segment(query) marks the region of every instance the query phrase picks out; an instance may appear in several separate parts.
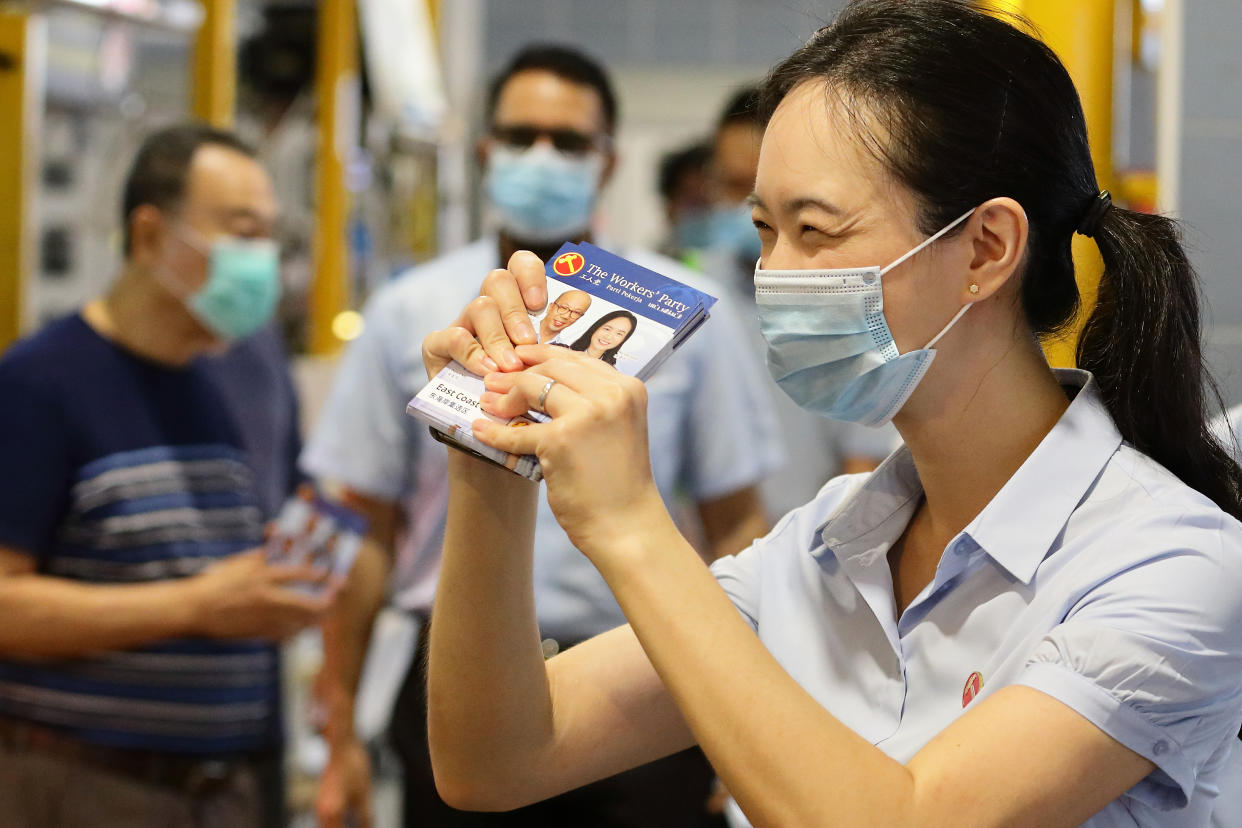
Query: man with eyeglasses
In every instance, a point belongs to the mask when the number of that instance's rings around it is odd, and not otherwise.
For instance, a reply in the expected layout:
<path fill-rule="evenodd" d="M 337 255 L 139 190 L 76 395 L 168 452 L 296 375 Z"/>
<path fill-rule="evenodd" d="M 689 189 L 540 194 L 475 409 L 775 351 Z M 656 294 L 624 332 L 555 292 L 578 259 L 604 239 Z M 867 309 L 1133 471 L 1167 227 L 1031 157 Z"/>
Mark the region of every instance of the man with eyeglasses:
<path fill-rule="evenodd" d="M 538 341 L 545 344 L 553 342 L 561 332 L 580 319 L 591 304 L 591 296 L 583 291 L 575 289 L 563 292 L 558 298 L 549 303 L 549 308 L 540 325 L 538 332 Z"/>
<path fill-rule="evenodd" d="M 435 792 L 427 751 L 424 653 L 426 625 L 438 577 L 446 501 L 446 450 L 432 441 L 425 428 L 403 413 L 405 404 L 425 383 L 420 342 L 475 295 L 484 276 L 524 248 L 546 260 L 566 241 L 593 240 L 592 223 L 599 195 L 615 168 L 616 99 L 602 67 L 574 49 L 539 45 L 519 53 L 490 87 L 486 135 L 477 146 L 483 173 L 484 214 L 492 234 L 399 277 L 370 299 L 364 332 L 349 348 L 301 463 L 307 473 L 344 490 L 348 499 L 371 516 L 371 541 L 360 555 L 338 612 L 325 627 L 325 668 L 318 685 L 328 716 L 329 764 L 322 778 L 317 807 L 323 825 L 342 826 L 349 817 L 367 825 L 369 769 L 366 752 L 353 733 L 353 699 L 371 622 L 386 593 L 390 569 L 395 605 L 421 620 L 421 643 L 396 702 L 390 734 L 404 765 L 406 826 L 493 825 L 689 826 L 720 824 L 704 813 L 713 773 L 700 752 L 691 750 L 510 814 L 470 814 L 448 808 Z M 781 448 L 762 369 L 726 296 L 713 308 L 712 319 L 648 381 L 651 463 L 662 494 L 688 522 L 707 559 L 738 551 L 768 528 L 756 484 L 781 464 Z M 621 611 L 592 565 L 573 546 L 544 502 L 537 517 L 534 579 L 539 630 L 548 655 L 625 622 Z M 540 327 L 540 341 L 583 315 L 588 296 L 558 295 Z M 611 248 L 636 263 L 712 292 L 711 286 L 671 260 L 642 250 Z"/>

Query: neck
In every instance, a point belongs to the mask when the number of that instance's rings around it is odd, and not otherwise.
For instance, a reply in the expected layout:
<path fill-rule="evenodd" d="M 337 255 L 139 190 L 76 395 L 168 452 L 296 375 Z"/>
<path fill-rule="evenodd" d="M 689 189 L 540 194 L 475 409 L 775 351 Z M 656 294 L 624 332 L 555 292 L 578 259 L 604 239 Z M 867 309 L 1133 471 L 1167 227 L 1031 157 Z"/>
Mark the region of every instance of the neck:
<path fill-rule="evenodd" d="M 978 515 L 1036 448 L 1068 407 L 1069 401 L 1049 369 L 1037 342 L 1024 327 L 988 307 L 1000 303 L 987 303 L 963 317 L 971 322 L 971 351 L 962 350 L 945 360 L 946 353 L 934 362 L 915 396 L 894 421 L 913 457 L 926 495 L 919 519 L 935 548 L 940 549 Z M 1010 331 L 988 338 L 986 331 Z M 945 339 L 959 332 L 957 327 Z"/>
<path fill-rule="evenodd" d="M 535 242 L 519 239 L 504 231 L 500 232 L 498 238 L 499 256 L 502 266 L 507 264 L 512 255 L 520 250 L 527 250 L 535 253 L 542 261 L 546 262 L 551 259 L 566 241 L 579 242 L 592 242 L 592 233 L 587 229 L 571 238 L 557 242 Z"/>
<path fill-rule="evenodd" d="M 103 296 L 87 303 L 82 312 L 83 318 L 95 331 L 121 348 L 147 360 L 171 366 L 184 366 L 200 355 L 222 349 L 223 344 L 190 315 L 183 303 L 158 284 L 151 274 L 142 272 L 128 264 L 110 290 Z"/>

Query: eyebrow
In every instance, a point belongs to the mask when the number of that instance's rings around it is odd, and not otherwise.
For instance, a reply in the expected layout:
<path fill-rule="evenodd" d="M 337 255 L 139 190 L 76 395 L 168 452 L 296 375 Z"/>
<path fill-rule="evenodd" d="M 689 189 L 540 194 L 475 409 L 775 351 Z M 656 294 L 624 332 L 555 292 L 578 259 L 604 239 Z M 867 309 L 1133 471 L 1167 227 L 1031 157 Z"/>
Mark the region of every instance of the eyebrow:
<path fill-rule="evenodd" d="M 845 211 L 832 203 L 810 196 L 804 196 L 788 200 L 783 206 L 783 211 L 789 213 L 795 213 L 806 207 L 813 207 L 832 215 L 837 216 L 845 215 Z M 758 207 L 765 210 L 769 209 L 756 192 L 752 192 L 746 199 L 747 204 Z"/>

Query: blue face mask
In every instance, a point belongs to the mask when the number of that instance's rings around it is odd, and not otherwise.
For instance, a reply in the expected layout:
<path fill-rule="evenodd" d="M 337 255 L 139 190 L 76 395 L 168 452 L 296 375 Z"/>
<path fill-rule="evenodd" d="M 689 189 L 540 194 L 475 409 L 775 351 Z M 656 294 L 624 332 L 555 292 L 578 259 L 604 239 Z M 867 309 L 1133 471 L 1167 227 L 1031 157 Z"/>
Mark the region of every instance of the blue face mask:
<path fill-rule="evenodd" d="M 269 239 L 245 239 L 225 236 L 213 240 L 208 250 L 203 251 L 199 244 L 187 239 L 188 243 L 208 256 L 208 277 L 203 286 L 185 299 L 186 306 L 201 323 L 221 339 L 234 340 L 246 337 L 256 332 L 271 319 L 281 292 L 278 245 Z"/>
<path fill-rule="evenodd" d="M 563 241 L 588 229 L 603 168 L 603 157 L 594 151 L 580 158 L 568 157 L 542 142 L 523 150 L 501 145 L 494 146 L 490 153 L 485 178 L 486 193 L 500 229 L 523 241 L 538 242 Z"/>
<path fill-rule="evenodd" d="M 717 207 L 694 214 L 679 222 L 676 232 L 679 245 L 684 249 L 694 249 L 728 254 L 749 262 L 759 257 L 761 250 L 761 243 L 752 218 L 752 209 L 747 203 L 731 207 Z"/>
<path fill-rule="evenodd" d="M 756 266 L 754 278 L 760 328 L 768 346 L 768 368 L 776 382 L 801 407 L 829 418 L 871 426 L 884 425 L 901 409 L 928 370 L 937 352 L 933 348 L 971 306 L 965 304 L 939 334 L 922 348 L 900 355 L 883 314 L 882 276 L 948 232 L 974 213 L 972 209 L 886 267 L 813 270 L 765 270 Z"/>

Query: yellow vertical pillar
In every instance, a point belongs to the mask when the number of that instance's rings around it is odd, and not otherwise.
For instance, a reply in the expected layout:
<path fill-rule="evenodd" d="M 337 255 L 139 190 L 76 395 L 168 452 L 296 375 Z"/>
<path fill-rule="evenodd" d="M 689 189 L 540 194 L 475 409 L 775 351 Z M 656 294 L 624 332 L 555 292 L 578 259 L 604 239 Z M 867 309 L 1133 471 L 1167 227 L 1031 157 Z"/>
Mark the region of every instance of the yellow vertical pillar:
<path fill-rule="evenodd" d="M 33 275 L 33 205 L 38 157 L 38 135 L 42 109 L 41 80 L 43 31 L 42 19 L 36 16 L 0 10 L 0 149 L 0 238 L 0 349 L 5 348 L 21 335 L 25 318 L 26 286 Z"/>
<path fill-rule="evenodd" d="M 316 213 L 312 279 L 309 307 L 309 349 L 312 354 L 325 355 L 337 350 L 343 342 L 333 329 L 333 321 L 347 306 L 349 295 L 348 223 L 349 199 L 345 178 L 348 155 L 352 147 L 359 114 L 357 27 L 355 0 L 320 0 L 317 37 L 316 102 L 318 141 L 316 167 Z"/>
<path fill-rule="evenodd" d="M 204 18 L 197 35 L 194 49 L 192 98 L 194 116 L 218 128 L 229 128 L 233 126 L 236 96 L 237 56 L 236 0 L 203 0 Z"/>
<path fill-rule="evenodd" d="M 1095 170 L 1101 188 L 1117 192 L 1112 158 L 1115 0 L 996 0 L 988 6 L 1021 14 L 1034 23 L 1043 39 L 1057 54 L 1071 75 L 1082 102 Z M 1103 265 L 1094 241 L 1075 235 L 1073 243 L 1074 260 L 1082 303 L 1080 314 L 1074 325 L 1059 338 L 1045 342 L 1045 350 L 1054 366 L 1073 366 L 1078 334 L 1095 303 Z"/>

